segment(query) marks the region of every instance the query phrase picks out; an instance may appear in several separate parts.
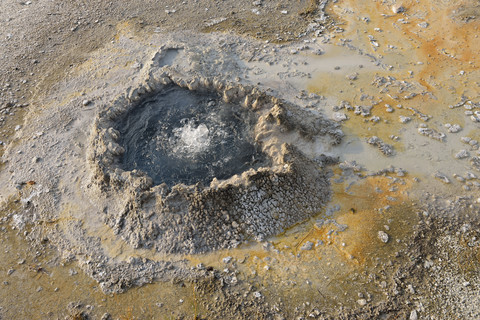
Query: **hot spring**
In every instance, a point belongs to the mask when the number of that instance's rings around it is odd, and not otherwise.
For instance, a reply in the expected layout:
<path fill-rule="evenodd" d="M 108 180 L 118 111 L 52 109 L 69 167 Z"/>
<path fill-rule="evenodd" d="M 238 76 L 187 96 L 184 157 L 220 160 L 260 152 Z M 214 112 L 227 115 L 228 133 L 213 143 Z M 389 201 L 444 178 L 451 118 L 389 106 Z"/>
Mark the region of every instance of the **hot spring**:
<path fill-rule="evenodd" d="M 196 92 L 171 84 L 162 91 L 144 99 L 124 117 L 118 126 L 121 138 L 120 143 L 125 150 L 120 164 L 124 170 L 140 170 L 148 174 L 156 184 L 165 183 L 170 186 L 180 183 L 189 185 L 199 182 L 207 184 L 214 178 L 225 179 L 245 171 L 250 168 L 257 168 L 270 165 L 269 161 L 254 141 L 251 133 L 256 120 L 252 111 L 238 105 L 224 102 L 219 95 L 213 92 Z"/>

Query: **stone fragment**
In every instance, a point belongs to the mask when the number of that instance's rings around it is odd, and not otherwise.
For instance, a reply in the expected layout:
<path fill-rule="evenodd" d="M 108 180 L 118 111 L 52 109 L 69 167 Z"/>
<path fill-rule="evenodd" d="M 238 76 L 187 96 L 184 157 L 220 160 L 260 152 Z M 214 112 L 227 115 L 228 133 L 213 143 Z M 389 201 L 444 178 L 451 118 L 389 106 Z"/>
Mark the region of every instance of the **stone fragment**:
<path fill-rule="evenodd" d="M 412 310 L 409 317 L 409 320 L 417 320 L 418 318 L 418 316 L 416 310 Z"/>
<path fill-rule="evenodd" d="M 312 242 L 308 241 L 306 242 L 301 246 L 300 250 L 306 250 L 304 251 L 311 250 L 312 250 L 314 244 Z"/>
<path fill-rule="evenodd" d="M 450 179 L 444 174 L 440 172 L 438 172 L 434 174 L 434 177 L 441 181 L 442 182 L 446 184 L 450 184 Z"/>
<path fill-rule="evenodd" d="M 383 243 L 387 243 L 389 240 L 389 236 L 386 232 L 382 231 L 378 231 L 378 237 Z"/>
<path fill-rule="evenodd" d="M 378 147 L 379 150 L 386 156 L 390 156 L 394 155 L 394 149 L 392 145 L 386 143 L 381 139 L 376 136 L 373 136 L 367 140 L 367 143 L 374 146 Z"/>
<path fill-rule="evenodd" d="M 406 10 L 404 6 L 397 4 L 391 7 L 392 12 L 396 14 L 405 12 Z"/>
<path fill-rule="evenodd" d="M 457 159 L 463 159 L 469 157 L 470 155 L 468 151 L 464 149 L 460 150 L 457 154 L 456 152 L 455 157 Z"/>
<path fill-rule="evenodd" d="M 434 129 L 426 127 L 420 127 L 419 129 L 418 127 L 418 132 L 423 135 L 439 141 L 443 142 L 446 136 L 444 133 L 439 132 Z"/>
<path fill-rule="evenodd" d="M 332 117 L 334 121 L 339 122 L 345 121 L 348 120 L 348 116 L 344 113 L 339 112 L 335 112 Z"/>

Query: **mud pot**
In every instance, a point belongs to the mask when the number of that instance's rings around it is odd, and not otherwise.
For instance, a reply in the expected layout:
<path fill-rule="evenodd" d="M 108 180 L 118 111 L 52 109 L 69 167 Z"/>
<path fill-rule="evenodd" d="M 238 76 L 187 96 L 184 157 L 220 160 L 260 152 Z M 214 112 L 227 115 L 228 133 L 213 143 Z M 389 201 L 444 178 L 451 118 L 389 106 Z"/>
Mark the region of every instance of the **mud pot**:
<path fill-rule="evenodd" d="M 165 8 L 146 4 L 132 16 L 113 10 L 109 22 L 88 22 L 91 10 L 75 26 L 55 36 L 66 40 L 63 45 L 52 46 L 39 35 L 38 45 L 49 49 L 45 61 L 36 61 L 31 73 L 21 73 L 27 62 L 23 59 L 16 67 L 7 57 L 3 64 L 12 69 L 1 77 L 1 89 L 0 249 L 0 319 L 480 319 L 480 216 L 480 123 L 478 14 L 480 9 L 476 1 L 337 1 L 256 1 L 244 5 L 225 0 L 223 4 L 169 3 Z M 72 8 L 27 1 L 18 15 L 33 15 L 32 7 L 42 14 L 54 9 L 69 13 Z M 22 42 L 9 32 L 11 18 L 6 18 L 5 44 L 14 52 Z M 68 48 L 74 43 L 93 45 L 81 54 Z M 96 4 L 98 13 L 111 10 L 106 4 Z"/>

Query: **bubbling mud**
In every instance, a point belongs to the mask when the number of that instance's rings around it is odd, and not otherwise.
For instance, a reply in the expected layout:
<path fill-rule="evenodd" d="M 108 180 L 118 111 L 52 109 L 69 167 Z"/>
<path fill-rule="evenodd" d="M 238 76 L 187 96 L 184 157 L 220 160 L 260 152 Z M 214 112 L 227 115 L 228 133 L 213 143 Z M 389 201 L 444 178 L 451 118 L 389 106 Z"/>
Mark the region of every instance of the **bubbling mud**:
<path fill-rule="evenodd" d="M 343 134 L 338 125 L 318 114 L 265 94 L 257 89 L 204 78 L 184 79 L 162 67 L 157 74 L 151 72 L 144 85 L 118 98 L 109 106 L 100 111 L 92 132 L 88 158 L 94 184 L 93 193 L 104 206 L 107 224 L 134 247 L 153 248 L 160 253 L 201 253 L 223 248 L 233 248 L 250 239 L 262 240 L 269 236 L 280 233 L 290 226 L 316 215 L 330 198 L 329 172 L 327 165 L 336 161 L 321 153 L 314 158 L 306 155 L 292 144 L 284 142 L 282 135 L 294 134 L 297 140 L 312 141 L 320 137 L 330 144 L 339 144 Z"/>
<path fill-rule="evenodd" d="M 224 103 L 217 94 L 209 93 L 198 93 L 174 85 L 170 85 L 161 92 L 146 98 L 121 121 L 118 128 L 121 136 L 121 145 L 126 150 L 121 161 L 123 170 L 139 169 L 147 173 L 156 184 L 166 183 L 169 187 L 179 183 L 190 185 L 199 182 L 208 184 L 215 178 L 224 180 L 252 168 L 256 169 L 260 167 L 269 165 L 269 161 L 261 151 L 260 146 L 253 141 L 252 129 L 255 119 L 253 112 L 237 105 Z"/>

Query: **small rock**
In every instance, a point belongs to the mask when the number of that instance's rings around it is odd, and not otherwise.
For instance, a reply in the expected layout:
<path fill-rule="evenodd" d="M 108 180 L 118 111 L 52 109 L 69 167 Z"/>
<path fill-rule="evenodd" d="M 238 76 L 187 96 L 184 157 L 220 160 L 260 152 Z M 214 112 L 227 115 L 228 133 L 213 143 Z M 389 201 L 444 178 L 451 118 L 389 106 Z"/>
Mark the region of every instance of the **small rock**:
<path fill-rule="evenodd" d="M 312 242 L 308 241 L 306 242 L 301 246 L 300 250 L 312 250 L 314 244 Z"/>
<path fill-rule="evenodd" d="M 444 183 L 447 184 L 451 183 L 450 182 L 449 178 L 447 176 L 440 172 L 436 172 L 438 173 L 435 173 L 434 177 L 438 179 Z"/>
<path fill-rule="evenodd" d="M 418 27 L 425 28 L 426 28 L 430 25 L 426 22 L 422 22 L 416 25 L 420 26 Z"/>
<path fill-rule="evenodd" d="M 399 120 L 400 122 L 405 124 L 406 123 L 410 122 L 411 120 L 411 118 L 406 116 L 399 116 Z"/>
<path fill-rule="evenodd" d="M 448 132 L 452 133 L 456 133 L 462 130 L 462 127 L 460 125 L 456 124 L 450 125 L 452 124 L 445 124 L 445 128 L 446 127 L 448 128 Z"/>
<path fill-rule="evenodd" d="M 347 75 L 346 78 L 348 80 L 352 81 L 357 80 L 358 76 L 358 73 L 355 72 L 355 73 Z"/>
<path fill-rule="evenodd" d="M 101 318 L 101 320 L 111 320 L 112 318 L 110 314 L 108 313 L 104 313 Z"/>
<path fill-rule="evenodd" d="M 92 102 L 90 100 L 86 99 L 87 100 L 83 100 L 82 103 L 83 106 L 87 106 Z"/>
<path fill-rule="evenodd" d="M 348 116 L 344 113 L 339 112 L 335 112 L 333 115 L 333 120 L 337 122 L 340 122 L 348 120 Z"/>
<path fill-rule="evenodd" d="M 412 310 L 409 317 L 409 320 L 417 320 L 418 318 L 418 316 L 416 310 Z"/>
<path fill-rule="evenodd" d="M 463 159 L 469 157 L 470 155 L 468 151 L 464 149 L 460 150 L 456 155 L 455 153 L 455 158 L 458 159 Z"/>
<path fill-rule="evenodd" d="M 361 299 L 357 300 L 357 303 L 361 306 L 365 306 L 367 304 L 367 300 L 365 299 Z"/>
<path fill-rule="evenodd" d="M 224 264 L 227 264 L 231 262 L 233 258 L 230 256 L 223 258 L 222 260 Z"/>
<path fill-rule="evenodd" d="M 387 243 L 389 240 L 389 235 L 383 231 L 378 231 L 378 237 L 383 243 Z"/>
<path fill-rule="evenodd" d="M 262 296 L 263 295 L 259 292 L 258 291 L 254 292 L 254 297 L 257 298 L 261 298 Z"/>
<path fill-rule="evenodd" d="M 17 131 L 21 129 L 23 127 L 20 125 L 16 125 L 18 126 L 15 126 L 14 130 Z"/>
<path fill-rule="evenodd" d="M 401 13 L 406 11 L 405 7 L 404 7 L 401 5 L 395 5 L 391 7 L 392 11 L 392 12 L 396 14 Z"/>

